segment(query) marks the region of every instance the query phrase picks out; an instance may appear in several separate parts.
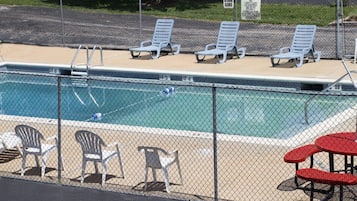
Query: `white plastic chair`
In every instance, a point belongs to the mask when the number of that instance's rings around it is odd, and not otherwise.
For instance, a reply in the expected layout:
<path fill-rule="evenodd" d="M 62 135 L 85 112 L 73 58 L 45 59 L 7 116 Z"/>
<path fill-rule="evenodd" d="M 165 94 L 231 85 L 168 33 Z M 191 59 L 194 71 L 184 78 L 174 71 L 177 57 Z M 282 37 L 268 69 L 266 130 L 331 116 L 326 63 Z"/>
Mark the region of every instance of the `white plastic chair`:
<path fill-rule="evenodd" d="M 226 61 L 228 52 L 229 53 L 231 53 L 239 58 L 243 58 L 245 55 L 246 49 L 247 48 L 243 47 L 238 48 L 237 45 L 239 27 L 240 23 L 238 22 L 222 21 L 224 22 L 221 22 L 218 36 L 217 41 L 216 43 L 209 44 L 205 46 L 205 50 L 196 52 L 195 53 L 196 58 L 197 62 L 201 62 L 204 61 L 205 57 L 210 55 L 218 58 L 218 63 L 223 63 Z M 199 57 L 202 56 L 201 58 Z"/>
<path fill-rule="evenodd" d="M 24 125 L 17 125 L 15 128 L 15 134 L 21 139 L 22 147 L 22 155 L 21 176 L 23 176 L 26 162 L 27 155 L 30 154 L 34 155 L 36 158 L 36 163 L 39 167 L 38 156 L 41 156 L 41 162 L 42 160 L 41 169 L 41 177 L 44 177 L 45 173 L 46 165 L 47 158 L 49 154 L 57 149 L 57 136 L 53 136 L 46 139 L 43 136 L 38 130 L 30 126 Z M 42 140 L 47 141 L 54 140 L 56 144 L 42 144 Z"/>
<path fill-rule="evenodd" d="M 102 185 L 105 184 L 107 168 L 107 162 L 116 156 L 118 156 L 121 173 L 124 179 L 124 174 L 123 165 L 122 161 L 121 154 L 118 143 L 115 142 L 108 145 L 105 144 L 101 137 L 94 133 L 89 131 L 83 130 L 78 130 L 75 134 L 76 141 L 81 145 L 82 149 L 82 164 L 81 181 L 82 184 L 84 180 L 84 175 L 87 161 L 94 161 L 96 173 L 98 173 L 97 163 L 100 162 L 102 165 Z M 103 150 L 102 147 L 111 147 L 115 146 L 116 151 L 108 150 Z"/>
<path fill-rule="evenodd" d="M 147 188 L 147 184 L 148 174 L 149 168 L 151 168 L 153 173 L 153 178 L 155 182 L 156 180 L 156 169 L 161 169 L 163 172 L 163 174 L 166 190 L 169 194 L 170 193 L 169 184 L 169 179 L 168 168 L 172 165 L 176 163 L 178 169 L 181 182 L 181 185 L 183 182 L 182 175 L 179 161 L 178 150 L 176 150 L 170 153 L 161 148 L 157 147 L 138 146 L 138 151 L 143 152 L 144 152 L 146 161 L 145 170 L 145 185 L 144 190 L 145 192 Z"/>
<path fill-rule="evenodd" d="M 173 19 L 157 19 L 154 32 L 153 35 L 152 40 L 148 40 L 140 42 L 140 47 L 130 48 L 129 50 L 131 54 L 132 58 L 134 58 L 139 57 L 141 52 L 149 52 L 151 55 L 153 59 L 155 59 L 159 58 L 160 54 L 161 51 L 165 49 L 172 53 L 173 55 L 179 54 L 181 45 L 179 44 L 172 44 L 172 33 L 173 29 L 174 21 Z"/>
<path fill-rule="evenodd" d="M 21 150 L 21 139 L 13 132 L 6 132 L 0 135 L 0 152 L 7 149 L 11 149 L 16 148 L 22 155 Z"/>
<path fill-rule="evenodd" d="M 321 52 L 315 50 L 314 45 L 314 41 L 316 30 L 317 29 L 316 25 L 297 25 L 295 31 L 292 43 L 290 47 L 286 47 L 280 48 L 279 54 L 273 55 L 270 57 L 273 68 L 278 65 L 281 59 L 294 60 L 296 67 L 302 67 L 304 59 L 312 58 L 314 62 L 319 61 L 321 56 Z M 274 60 L 277 59 L 277 61 Z M 299 60 L 299 62 L 296 61 Z"/>

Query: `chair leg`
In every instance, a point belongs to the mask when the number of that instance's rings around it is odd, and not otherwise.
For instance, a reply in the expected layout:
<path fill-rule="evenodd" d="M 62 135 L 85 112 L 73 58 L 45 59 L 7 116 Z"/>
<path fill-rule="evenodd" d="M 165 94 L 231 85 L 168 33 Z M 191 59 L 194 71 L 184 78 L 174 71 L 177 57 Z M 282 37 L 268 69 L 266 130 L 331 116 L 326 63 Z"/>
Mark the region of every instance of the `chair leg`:
<path fill-rule="evenodd" d="M 145 176 L 144 183 L 145 181 L 144 191 L 148 190 L 147 189 L 147 185 L 148 173 L 148 167 L 146 167 L 145 170 Z"/>
<path fill-rule="evenodd" d="M 37 155 L 33 156 L 35 157 L 35 159 L 37 167 L 41 166 L 39 164 L 39 159 Z"/>
<path fill-rule="evenodd" d="M 130 51 L 132 58 L 136 58 L 139 57 L 141 52 L 137 52 L 137 54 L 135 54 L 136 52 L 134 51 Z"/>
<path fill-rule="evenodd" d="M 274 62 L 274 59 L 276 58 L 272 57 L 271 58 L 272 67 L 274 67 L 276 66 L 280 63 L 280 59 L 277 60 L 277 62 Z"/>
<path fill-rule="evenodd" d="M 202 56 L 202 58 L 200 58 L 200 55 L 196 54 L 196 59 L 198 63 L 204 61 L 205 57 L 205 55 Z"/>
<path fill-rule="evenodd" d="M 180 178 L 181 182 L 182 185 L 183 183 L 183 179 L 181 170 L 179 160 L 177 157 L 176 162 L 177 166 Z"/>
<path fill-rule="evenodd" d="M 22 160 L 21 171 L 21 176 L 24 176 L 24 172 L 26 161 L 27 154 L 23 154 Z"/>
<path fill-rule="evenodd" d="M 41 169 L 41 177 L 44 177 L 46 168 L 47 155 L 45 155 L 41 157 L 42 162 Z"/>
<path fill-rule="evenodd" d="M 314 57 L 316 57 L 315 59 L 315 63 L 316 62 L 320 61 L 321 56 L 321 52 L 319 51 L 317 51 L 314 53 Z"/>
<path fill-rule="evenodd" d="M 102 186 L 104 186 L 106 178 L 107 166 L 105 162 L 102 162 L 102 170 L 103 168 L 102 173 Z"/>
<path fill-rule="evenodd" d="M 152 59 L 158 59 L 161 53 L 160 52 L 160 48 L 158 48 L 157 52 L 156 50 L 156 55 L 154 55 L 151 51 L 151 55 Z"/>
<path fill-rule="evenodd" d="M 157 182 L 155 181 L 157 181 L 156 170 L 157 169 L 152 168 L 153 177 L 153 181 Z"/>
<path fill-rule="evenodd" d="M 233 53 L 232 57 L 233 59 L 235 55 L 236 56 L 238 60 L 239 57 L 240 59 L 239 54 L 237 48 L 238 47 L 234 47 L 233 49 Z"/>
<path fill-rule="evenodd" d="M 94 165 L 95 169 L 95 173 L 98 174 L 99 172 L 98 168 L 98 164 L 95 160 Z"/>
<path fill-rule="evenodd" d="M 119 164 L 122 176 L 124 179 L 124 170 L 122 161 L 121 154 L 119 151 L 117 154 L 118 156 Z"/>
<path fill-rule="evenodd" d="M 227 58 L 227 53 L 225 53 L 224 52 L 223 57 L 222 59 L 219 59 L 219 63 L 221 64 L 225 62 Z M 219 58 L 219 57 L 218 56 L 218 58 Z"/>
<path fill-rule="evenodd" d="M 174 45 L 172 47 L 172 52 L 173 50 L 172 54 L 175 55 L 179 54 L 181 45 L 179 44 Z"/>
<path fill-rule="evenodd" d="M 86 161 L 84 160 L 83 159 L 82 164 L 81 178 L 81 183 L 83 183 L 84 179 L 84 175 L 86 167 Z"/>
<path fill-rule="evenodd" d="M 301 67 L 303 64 L 304 59 L 302 55 L 299 59 L 300 60 L 299 63 L 296 63 L 296 59 L 295 58 L 296 67 Z"/>
<path fill-rule="evenodd" d="M 166 190 L 169 194 L 170 193 L 169 184 L 170 186 L 169 182 L 169 178 L 168 171 L 166 168 L 162 168 L 164 179 Z"/>
<path fill-rule="evenodd" d="M 18 145 L 17 144 L 16 148 L 19 152 L 21 156 L 23 156 L 23 152 L 20 146 Z"/>
<path fill-rule="evenodd" d="M 245 57 L 246 48 L 242 48 L 244 47 L 240 48 L 237 50 L 238 54 L 238 58 L 242 58 Z"/>

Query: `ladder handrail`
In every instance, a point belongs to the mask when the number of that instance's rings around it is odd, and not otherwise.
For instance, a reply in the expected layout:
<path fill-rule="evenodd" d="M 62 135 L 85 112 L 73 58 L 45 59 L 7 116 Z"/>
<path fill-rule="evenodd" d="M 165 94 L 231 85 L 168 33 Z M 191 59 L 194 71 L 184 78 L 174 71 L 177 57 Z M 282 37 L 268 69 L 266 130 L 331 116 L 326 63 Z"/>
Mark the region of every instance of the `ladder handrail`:
<path fill-rule="evenodd" d="M 89 68 L 91 66 L 91 62 L 96 49 L 99 49 L 100 51 L 100 65 L 103 65 L 103 51 L 102 47 L 98 45 L 94 45 L 90 53 L 89 54 L 89 50 L 88 46 L 84 45 L 80 45 L 77 49 L 71 63 L 71 72 L 73 73 L 74 68 L 75 66 L 75 62 L 79 53 L 82 48 L 86 49 L 86 73 L 80 75 L 84 75 L 88 76 Z M 104 101 L 102 105 L 99 105 L 97 101 L 91 92 L 91 90 L 90 86 L 86 86 L 88 87 L 88 94 L 91 99 L 98 108 L 104 105 L 105 103 L 105 92 L 104 95 Z M 72 83 L 72 89 L 74 94 L 79 101 L 82 105 L 85 105 L 84 101 L 81 98 L 74 88 L 73 81 Z M 87 81 L 85 78 L 85 83 L 87 83 Z"/>
<path fill-rule="evenodd" d="M 95 51 L 97 48 L 100 50 L 100 63 L 101 61 L 100 65 L 103 65 L 103 55 L 102 51 L 103 51 L 101 46 L 99 44 L 98 46 L 96 45 L 95 44 L 91 52 L 89 57 L 87 57 L 87 65 L 90 66 L 91 66 L 91 61 Z"/>
<path fill-rule="evenodd" d="M 87 74 L 89 72 L 89 68 L 91 65 L 92 58 L 96 49 L 99 49 L 100 51 L 100 65 L 103 65 L 103 51 L 102 47 L 98 45 L 94 45 L 90 53 L 89 52 L 89 47 L 86 45 L 80 45 L 77 49 L 71 62 L 71 69 L 72 71 L 75 66 L 75 62 L 79 53 L 81 49 L 85 49 L 86 51 L 86 70 Z"/>
<path fill-rule="evenodd" d="M 357 71 L 355 70 L 349 70 L 349 69 L 346 64 L 344 60 L 342 60 L 342 63 L 344 67 L 347 72 L 342 76 L 335 81 L 330 85 L 318 93 L 311 97 L 306 101 L 305 100 L 304 107 L 304 113 L 305 123 L 308 124 L 309 124 L 308 117 L 308 104 L 319 95 L 320 95 L 328 90 L 333 87 L 348 75 L 354 87 L 357 89 L 356 82 L 354 82 L 352 75 L 352 73 L 356 73 L 357 75 Z"/>
<path fill-rule="evenodd" d="M 87 61 L 86 66 L 88 71 L 88 63 L 89 51 L 88 46 L 84 45 L 80 45 L 77 49 L 75 53 L 73 59 L 72 57 L 71 66 L 71 71 L 74 67 L 74 63 L 76 60 L 79 53 L 82 48 L 85 48 L 87 57 Z"/>
<path fill-rule="evenodd" d="M 74 66 L 74 63 L 77 58 L 78 55 L 81 49 L 84 48 L 86 49 L 87 57 L 87 59 L 89 54 L 89 50 L 88 46 L 84 45 L 79 45 L 79 46 L 76 51 L 72 59 L 71 63 L 71 67 Z"/>

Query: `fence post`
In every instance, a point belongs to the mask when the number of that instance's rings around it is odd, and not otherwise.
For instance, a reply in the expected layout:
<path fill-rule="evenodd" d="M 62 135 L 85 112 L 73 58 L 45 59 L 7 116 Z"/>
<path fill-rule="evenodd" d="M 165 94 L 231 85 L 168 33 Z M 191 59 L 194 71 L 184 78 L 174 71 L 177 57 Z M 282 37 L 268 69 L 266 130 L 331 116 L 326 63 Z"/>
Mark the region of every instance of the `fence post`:
<path fill-rule="evenodd" d="M 62 0 L 60 0 L 60 6 L 61 20 L 62 35 L 62 45 L 63 47 L 65 43 L 64 41 L 64 37 L 65 33 L 64 28 L 64 20 L 63 9 L 63 5 Z"/>
<path fill-rule="evenodd" d="M 213 154 L 214 172 L 214 200 L 217 201 L 218 201 L 218 173 L 217 154 L 217 134 L 216 115 L 216 87 L 213 83 L 212 88 L 212 107 L 213 133 Z"/>
<path fill-rule="evenodd" d="M 58 116 L 58 132 L 57 136 L 58 140 L 57 142 L 58 160 L 58 182 L 61 183 L 62 175 L 62 169 L 63 165 L 62 162 L 62 158 L 61 145 L 62 147 L 61 138 L 61 78 L 59 75 L 57 78 L 57 88 L 58 104 L 57 102 L 58 110 L 57 112 Z"/>
<path fill-rule="evenodd" d="M 341 53 L 342 50 L 343 54 L 345 50 L 344 43 L 344 33 L 343 8 L 343 0 L 336 0 L 336 34 L 336 58 L 338 59 L 342 58 L 340 53 Z M 343 28 L 342 33 L 341 35 L 341 28 L 340 24 L 342 24 Z M 344 54 L 342 55 L 343 57 L 344 55 Z"/>

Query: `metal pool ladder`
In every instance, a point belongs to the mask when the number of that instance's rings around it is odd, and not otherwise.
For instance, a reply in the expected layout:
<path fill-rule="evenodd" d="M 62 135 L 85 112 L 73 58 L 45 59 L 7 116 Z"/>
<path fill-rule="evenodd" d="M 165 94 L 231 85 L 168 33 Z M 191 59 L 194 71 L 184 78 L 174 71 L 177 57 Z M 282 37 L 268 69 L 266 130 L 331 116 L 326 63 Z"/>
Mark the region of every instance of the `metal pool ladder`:
<path fill-rule="evenodd" d="M 334 82 L 330 85 L 318 93 L 311 97 L 306 101 L 305 100 L 304 107 L 304 113 L 305 123 L 308 124 L 309 124 L 308 115 L 308 107 L 309 103 L 319 95 L 320 95 L 328 90 L 332 88 L 336 85 L 343 79 L 347 76 L 348 76 L 354 87 L 357 91 L 357 82 L 355 82 L 352 76 L 352 73 L 356 73 L 357 75 L 357 71 L 353 70 L 350 70 L 347 66 L 344 60 L 342 58 L 342 63 L 346 71 L 346 74 L 345 74 L 339 78 Z"/>
<path fill-rule="evenodd" d="M 96 49 L 99 49 L 100 51 L 100 65 L 103 65 L 103 54 L 102 47 L 98 45 L 94 45 L 92 49 L 89 54 L 89 47 L 84 45 L 80 45 L 77 49 L 73 58 L 70 66 L 71 70 L 71 75 L 78 76 L 88 76 L 89 74 L 89 70 L 92 65 L 91 64 L 92 59 Z M 86 63 L 84 64 L 75 64 L 77 57 L 79 53 L 82 49 L 85 49 L 86 51 Z"/>
<path fill-rule="evenodd" d="M 82 105 L 86 105 L 75 89 L 77 87 L 88 87 L 88 94 L 91 99 L 97 107 L 101 107 L 100 106 L 94 97 L 91 92 L 91 89 L 87 82 L 87 79 L 82 77 L 86 77 L 89 76 L 89 70 L 92 65 L 91 64 L 91 63 L 95 50 L 98 49 L 100 50 L 100 65 L 103 65 L 103 54 L 102 47 L 100 46 L 94 45 L 91 51 L 89 53 L 89 49 L 88 46 L 82 45 L 80 45 L 77 49 L 73 58 L 70 66 L 71 70 L 71 75 L 74 76 L 80 76 L 80 78 L 71 78 L 72 90 L 74 94 L 78 100 Z M 82 49 L 86 49 L 86 63 L 84 64 L 75 64 L 75 62 L 79 53 Z"/>

